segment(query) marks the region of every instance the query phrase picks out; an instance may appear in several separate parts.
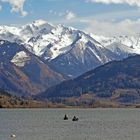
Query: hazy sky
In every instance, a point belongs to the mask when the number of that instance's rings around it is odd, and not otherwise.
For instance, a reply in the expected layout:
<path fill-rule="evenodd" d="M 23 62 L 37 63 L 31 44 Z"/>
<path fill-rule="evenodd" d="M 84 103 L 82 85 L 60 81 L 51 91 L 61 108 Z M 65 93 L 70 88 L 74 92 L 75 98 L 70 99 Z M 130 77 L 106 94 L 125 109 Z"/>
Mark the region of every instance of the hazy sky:
<path fill-rule="evenodd" d="M 22 24 L 30 22 L 34 20 L 41 19 L 43 19 L 54 24 L 63 24 L 68 26 L 72 26 L 79 29 L 96 34 L 109 36 L 122 35 L 140 35 L 140 0 L 0 0 L 0 24 L 8 24 L 6 25 L 15 24 Z"/>

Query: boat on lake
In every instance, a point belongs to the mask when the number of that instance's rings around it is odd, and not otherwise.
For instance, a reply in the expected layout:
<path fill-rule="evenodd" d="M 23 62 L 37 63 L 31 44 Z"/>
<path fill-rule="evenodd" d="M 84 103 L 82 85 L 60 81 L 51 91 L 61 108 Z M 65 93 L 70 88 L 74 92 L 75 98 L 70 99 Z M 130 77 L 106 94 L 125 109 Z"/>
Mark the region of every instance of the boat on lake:
<path fill-rule="evenodd" d="M 65 113 L 64 120 L 68 120 L 68 117 Z"/>
<path fill-rule="evenodd" d="M 78 121 L 79 120 L 75 115 L 72 120 L 73 121 Z"/>

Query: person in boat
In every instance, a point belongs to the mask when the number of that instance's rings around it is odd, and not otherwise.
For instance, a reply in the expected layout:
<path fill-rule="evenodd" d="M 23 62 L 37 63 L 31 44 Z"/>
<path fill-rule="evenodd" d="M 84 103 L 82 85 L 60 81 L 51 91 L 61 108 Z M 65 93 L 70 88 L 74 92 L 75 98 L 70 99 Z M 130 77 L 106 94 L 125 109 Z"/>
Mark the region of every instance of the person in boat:
<path fill-rule="evenodd" d="M 73 121 L 78 121 L 78 119 L 75 115 L 72 120 Z"/>
<path fill-rule="evenodd" d="M 64 120 L 68 120 L 68 117 L 65 113 Z"/>

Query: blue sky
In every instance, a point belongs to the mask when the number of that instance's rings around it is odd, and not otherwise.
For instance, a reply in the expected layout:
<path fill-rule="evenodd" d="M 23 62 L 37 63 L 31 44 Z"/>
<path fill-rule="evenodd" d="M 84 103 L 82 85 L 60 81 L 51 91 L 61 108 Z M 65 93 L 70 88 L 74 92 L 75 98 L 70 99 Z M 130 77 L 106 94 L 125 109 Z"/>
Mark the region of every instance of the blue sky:
<path fill-rule="evenodd" d="M 136 35 L 138 34 L 138 30 L 140 31 L 139 27 L 136 26 L 140 25 L 140 0 L 0 0 L 0 24 L 8 24 L 6 25 L 15 24 L 23 24 L 39 19 L 43 19 L 54 24 L 63 24 L 67 26 L 72 26 L 79 29 L 96 34 L 100 34 L 108 36 L 121 35 L 121 34 Z"/>

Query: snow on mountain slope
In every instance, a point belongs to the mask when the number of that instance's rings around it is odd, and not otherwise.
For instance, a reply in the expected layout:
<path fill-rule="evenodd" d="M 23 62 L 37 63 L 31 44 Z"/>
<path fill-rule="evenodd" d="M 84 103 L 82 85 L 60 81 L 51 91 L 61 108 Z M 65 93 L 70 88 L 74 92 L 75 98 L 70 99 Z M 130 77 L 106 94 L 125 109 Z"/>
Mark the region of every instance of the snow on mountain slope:
<path fill-rule="evenodd" d="M 15 55 L 11 61 L 13 63 L 17 66 L 22 67 L 24 67 L 27 62 L 30 61 L 30 56 L 25 53 L 27 52 L 21 51 L 19 52 Z"/>
<path fill-rule="evenodd" d="M 37 94 L 45 90 L 50 87 L 59 83 L 63 81 L 64 79 L 63 75 L 60 74 L 50 68 L 47 64 L 42 61 L 42 59 L 29 52 L 23 45 L 20 45 L 16 43 L 12 43 L 7 41 L 1 40 L 0 41 L 0 89 L 3 89 L 15 94 L 19 96 L 21 95 L 25 96 L 29 96 L 32 94 Z"/>
<path fill-rule="evenodd" d="M 0 39 L 6 40 L 10 41 L 15 42 L 15 41 L 19 43 L 20 41 L 23 45 L 24 43 L 28 49 L 29 50 L 38 56 L 40 56 L 46 53 L 46 55 L 45 59 L 53 59 L 60 55 L 68 52 L 71 48 L 70 46 L 76 41 L 77 41 L 79 37 L 83 36 L 81 40 L 93 40 L 90 36 L 87 35 L 83 32 L 73 28 L 69 28 L 65 27 L 62 25 L 58 25 L 54 26 L 42 20 L 38 20 L 24 26 L 18 27 L 12 27 L 4 26 L 0 26 Z M 96 42 L 96 44 L 98 43 L 94 40 Z"/>
<path fill-rule="evenodd" d="M 45 61 L 54 69 L 59 72 L 66 74 L 66 75 L 77 76 L 85 72 L 105 63 L 109 61 L 121 59 L 133 54 L 140 54 L 140 39 L 138 38 L 125 36 L 115 37 L 110 38 L 110 37 L 99 36 L 85 33 L 81 31 L 70 27 L 66 27 L 62 25 L 53 25 L 42 20 L 38 20 L 31 23 L 27 24 L 23 26 L 14 27 L 6 26 L 0 26 L 0 39 L 7 40 L 11 42 L 15 42 L 19 44 L 23 44 L 30 52 L 40 57 Z"/>
<path fill-rule="evenodd" d="M 81 74 L 87 71 L 105 63 L 112 60 L 113 59 L 109 56 L 108 55 L 109 53 L 111 56 L 111 52 L 104 48 L 99 44 L 93 40 L 90 41 L 83 35 L 79 37 L 79 38 L 75 43 L 70 46 L 72 48 L 66 54 L 60 55 L 60 56 L 56 58 L 51 61 L 50 62 L 51 66 L 58 71 L 62 72 L 63 74 L 76 77 L 76 76 Z M 107 53 L 108 51 L 108 54 Z"/>
<path fill-rule="evenodd" d="M 109 37 L 99 36 L 91 34 L 91 36 L 99 42 L 104 46 L 109 49 L 115 52 L 117 50 L 114 48 L 119 48 L 119 49 L 128 53 L 133 53 L 140 54 L 140 39 L 139 37 L 135 37 L 131 36 L 132 37 L 125 36 L 113 37 Z"/>

